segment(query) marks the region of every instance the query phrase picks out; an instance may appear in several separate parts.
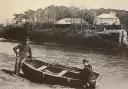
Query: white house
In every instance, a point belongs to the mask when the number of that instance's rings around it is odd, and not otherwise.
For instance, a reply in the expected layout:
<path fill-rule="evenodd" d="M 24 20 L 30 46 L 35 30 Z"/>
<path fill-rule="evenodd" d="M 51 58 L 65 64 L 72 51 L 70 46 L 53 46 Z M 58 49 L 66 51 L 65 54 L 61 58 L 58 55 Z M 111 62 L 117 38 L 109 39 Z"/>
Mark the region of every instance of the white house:
<path fill-rule="evenodd" d="M 99 25 L 120 25 L 120 21 L 118 17 L 116 17 L 115 13 L 112 13 L 108 14 L 102 14 L 96 17 L 95 16 L 94 23 L 94 24 Z"/>
<path fill-rule="evenodd" d="M 72 23 L 77 24 L 82 24 L 80 23 L 84 24 L 88 24 L 87 23 L 84 19 L 78 18 L 66 18 L 62 19 L 55 23 L 56 24 L 74 24 Z"/>

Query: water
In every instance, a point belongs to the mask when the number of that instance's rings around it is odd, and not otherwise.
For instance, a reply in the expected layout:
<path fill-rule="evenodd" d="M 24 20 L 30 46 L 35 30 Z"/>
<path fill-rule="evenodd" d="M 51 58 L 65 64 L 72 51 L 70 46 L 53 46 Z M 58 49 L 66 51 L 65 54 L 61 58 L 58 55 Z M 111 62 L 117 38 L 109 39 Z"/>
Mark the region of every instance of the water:
<path fill-rule="evenodd" d="M 35 57 L 39 59 L 39 60 L 43 60 L 45 61 L 59 63 L 59 64 L 73 66 L 82 68 L 81 67 L 82 63 L 81 62 L 83 58 L 88 58 L 86 59 L 90 60 L 90 64 L 93 66 L 93 70 L 99 72 L 101 75 L 102 76 L 99 82 L 99 86 L 98 89 L 128 89 L 128 58 L 127 53 L 123 52 L 105 52 L 93 50 L 79 48 L 77 47 L 70 47 L 47 45 L 38 45 L 32 44 L 31 46 L 32 48 L 34 58 Z M 17 43 L 5 42 L 0 42 L 0 53 L 6 53 L 6 54 L 14 56 L 14 52 L 13 52 L 12 48 L 17 45 Z M 62 86 L 55 86 L 54 89 L 57 88 L 59 89 Z M 43 87 L 43 85 L 33 85 L 37 87 L 37 88 L 41 86 Z"/>

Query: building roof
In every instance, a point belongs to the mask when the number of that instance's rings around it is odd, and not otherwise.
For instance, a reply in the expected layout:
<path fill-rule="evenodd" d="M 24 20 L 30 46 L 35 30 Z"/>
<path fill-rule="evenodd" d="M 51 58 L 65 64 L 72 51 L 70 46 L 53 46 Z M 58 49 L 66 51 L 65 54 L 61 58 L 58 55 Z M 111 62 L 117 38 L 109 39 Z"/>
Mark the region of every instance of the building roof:
<path fill-rule="evenodd" d="M 82 20 L 82 23 L 88 23 L 86 21 L 82 19 L 81 21 L 81 18 L 65 18 L 63 19 L 62 19 L 55 23 L 56 24 L 72 24 L 73 23 L 80 24 Z"/>
<path fill-rule="evenodd" d="M 113 18 L 118 19 L 115 15 L 111 14 L 103 14 L 96 17 L 101 18 Z"/>

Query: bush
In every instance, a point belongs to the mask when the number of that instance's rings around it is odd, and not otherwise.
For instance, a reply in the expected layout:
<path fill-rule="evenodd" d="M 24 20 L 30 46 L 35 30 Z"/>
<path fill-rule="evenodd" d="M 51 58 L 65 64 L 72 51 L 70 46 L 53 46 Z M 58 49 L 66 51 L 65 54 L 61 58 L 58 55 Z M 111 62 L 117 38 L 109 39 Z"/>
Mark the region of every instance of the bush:
<path fill-rule="evenodd" d="M 4 33 L 3 38 L 10 39 L 19 40 L 23 40 L 27 35 L 27 31 L 24 26 L 20 25 L 9 25 L 5 27 L 4 28 Z"/>

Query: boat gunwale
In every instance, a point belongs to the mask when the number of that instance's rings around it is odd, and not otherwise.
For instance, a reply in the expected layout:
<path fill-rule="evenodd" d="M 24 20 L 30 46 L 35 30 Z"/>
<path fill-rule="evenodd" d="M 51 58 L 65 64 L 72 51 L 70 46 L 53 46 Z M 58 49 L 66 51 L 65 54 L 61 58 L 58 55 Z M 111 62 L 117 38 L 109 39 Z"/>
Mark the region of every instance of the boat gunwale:
<path fill-rule="evenodd" d="M 34 70 L 35 71 L 37 71 L 43 74 L 44 76 L 46 74 L 47 75 L 60 78 L 64 78 L 70 80 L 82 81 L 81 80 L 81 79 L 72 78 L 64 76 L 58 76 L 58 74 L 54 74 L 48 73 L 44 71 L 38 70 L 32 66 L 29 66 L 31 65 L 25 62 L 22 64 L 24 64 L 28 67 Z M 71 71 L 66 70 L 69 72 Z M 62 67 L 61 69 L 63 70 Z M 28 59 L 27 61 L 29 61 Z M 74 73 L 73 71 L 72 73 Z M 52 65 L 52 67 L 53 67 L 53 66 Z M 55 66 L 54 65 L 54 67 L 55 67 Z M 57 67 L 56 66 L 56 68 L 57 68 Z"/>

